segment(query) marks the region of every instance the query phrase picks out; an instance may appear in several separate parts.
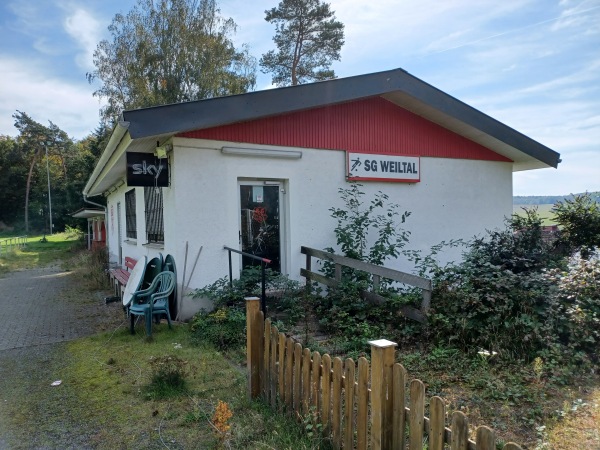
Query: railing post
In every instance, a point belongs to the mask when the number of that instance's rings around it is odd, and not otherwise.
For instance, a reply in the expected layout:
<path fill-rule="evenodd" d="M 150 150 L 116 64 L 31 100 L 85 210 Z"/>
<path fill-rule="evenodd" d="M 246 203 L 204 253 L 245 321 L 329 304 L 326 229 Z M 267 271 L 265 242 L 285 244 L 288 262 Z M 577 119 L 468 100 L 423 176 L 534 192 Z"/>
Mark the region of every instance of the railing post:
<path fill-rule="evenodd" d="M 228 254 L 229 270 L 229 279 L 230 287 L 233 287 L 232 270 L 232 265 L 231 252 L 232 251 L 228 250 Z"/>
<path fill-rule="evenodd" d="M 266 318 L 267 311 L 266 313 L 266 283 L 265 262 L 261 260 L 261 309 Z"/>
<path fill-rule="evenodd" d="M 261 389 L 261 383 L 260 379 L 261 375 L 260 361 L 261 355 L 261 344 L 264 325 L 260 311 L 260 299 L 257 297 L 246 297 L 247 343 L 246 351 L 247 355 L 248 385 L 249 398 L 253 399 L 259 397 Z"/>
<path fill-rule="evenodd" d="M 369 341 L 371 348 L 371 450 L 387 450 L 392 448 L 393 428 L 393 391 L 392 374 L 395 355 L 395 348 L 397 344 L 385 339 Z"/>

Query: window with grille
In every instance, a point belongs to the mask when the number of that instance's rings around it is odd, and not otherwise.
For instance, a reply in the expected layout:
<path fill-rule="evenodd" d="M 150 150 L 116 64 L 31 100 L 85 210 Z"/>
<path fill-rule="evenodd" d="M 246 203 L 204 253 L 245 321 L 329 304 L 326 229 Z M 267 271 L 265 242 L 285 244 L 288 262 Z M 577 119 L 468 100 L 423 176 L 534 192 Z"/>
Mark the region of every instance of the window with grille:
<path fill-rule="evenodd" d="M 145 205 L 145 214 L 146 224 L 147 242 L 150 243 L 157 242 L 161 243 L 164 242 L 164 231 L 163 206 L 162 189 L 154 187 L 144 187 Z"/>
<path fill-rule="evenodd" d="M 136 208 L 136 201 L 135 188 L 125 193 L 125 212 L 126 234 L 126 238 L 137 239 L 137 231 Z"/>

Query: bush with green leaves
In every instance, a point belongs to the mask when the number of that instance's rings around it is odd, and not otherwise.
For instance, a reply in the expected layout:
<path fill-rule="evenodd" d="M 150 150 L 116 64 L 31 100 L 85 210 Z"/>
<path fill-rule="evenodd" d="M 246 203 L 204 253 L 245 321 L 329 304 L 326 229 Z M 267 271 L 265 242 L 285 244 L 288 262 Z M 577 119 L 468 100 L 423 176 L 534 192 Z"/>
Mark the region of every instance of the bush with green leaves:
<path fill-rule="evenodd" d="M 193 297 L 202 297 L 212 299 L 215 310 L 211 312 L 202 311 L 196 314 L 191 322 L 191 329 L 197 340 L 208 341 L 221 350 L 225 350 L 242 346 L 246 337 L 245 298 L 250 296 L 261 297 L 261 289 L 262 273 L 260 267 L 247 267 L 242 272 L 240 278 L 230 283 L 227 277 L 220 278 L 213 283 L 195 291 Z M 267 268 L 265 286 L 269 296 L 269 310 L 282 310 L 295 321 L 302 315 L 302 303 L 298 301 L 298 297 L 302 291 L 298 282 Z"/>
<path fill-rule="evenodd" d="M 380 191 L 369 200 L 361 189 L 362 185 L 353 183 L 349 188 L 338 189 L 344 206 L 330 209 L 331 215 L 337 222 L 334 231 L 339 252 L 344 256 L 382 266 L 389 259 L 397 258 L 408 241 L 410 233 L 401 227 L 410 215 L 408 211 L 401 212 L 400 206 L 389 201 L 389 197 Z M 330 333 L 347 338 L 344 350 L 359 351 L 368 348 L 367 341 L 371 339 L 380 338 L 385 332 L 387 336 L 392 336 L 392 331 L 401 320 L 396 313 L 396 302 L 403 300 L 403 293 L 388 280 L 380 280 L 378 293 L 394 299 L 381 305 L 376 305 L 361 298 L 361 291 L 373 290 L 373 279 L 368 273 L 343 266 L 341 281 L 335 289 L 330 288 L 325 295 L 320 289 L 316 291 L 315 309 L 321 325 Z M 336 264 L 326 261 L 322 261 L 322 271 L 327 277 L 334 277 Z M 338 253 L 331 247 L 324 249 L 331 253 Z"/>
<path fill-rule="evenodd" d="M 389 202 L 389 196 L 380 191 L 368 203 L 364 198 L 366 194 L 361 189 L 363 185 L 352 183 L 349 189 L 340 188 L 339 193 L 345 207 L 337 208 L 330 208 L 331 216 L 338 222 L 335 229 L 336 241 L 340 251 L 345 256 L 355 259 L 381 265 L 388 259 L 398 257 L 402 248 L 407 244 L 410 232 L 400 227 L 411 214 L 407 211 L 401 212 L 398 204 Z M 334 248 L 326 248 L 330 252 L 335 253 Z"/>
<path fill-rule="evenodd" d="M 555 287 L 550 296 L 550 306 L 552 315 L 556 318 L 556 332 L 559 343 L 568 349 L 566 350 L 578 359 L 589 359 L 594 363 L 599 363 L 599 356 L 597 350 L 600 345 L 600 252 L 596 248 L 594 252 L 589 252 L 587 258 L 583 258 L 579 253 L 569 258 L 569 263 L 566 270 L 555 269 L 547 272 L 546 277 L 553 283 Z"/>
<path fill-rule="evenodd" d="M 462 262 L 435 273 L 431 315 L 431 328 L 440 342 L 447 342 L 476 351 L 480 349 L 491 350 L 517 357 L 523 357 L 534 354 L 536 350 L 542 348 L 548 337 L 548 294 L 553 283 L 541 272 L 544 267 L 554 266 L 558 263 L 549 246 L 542 240 L 541 221 L 535 210 L 530 210 L 525 217 L 514 216 L 508 220 L 505 229 L 489 231 L 487 236 L 475 239 L 468 244 Z"/>
<path fill-rule="evenodd" d="M 592 251 L 585 259 L 579 253 L 565 260 L 541 237 L 541 223 L 536 211 L 529 211 L 525 218 L 514 216 L 508 222 L 505 230 L 488 232 L 488 236 L 470 241 L 462 263 L 435 272 L 430 327 L 438 344 L 447 343 L 458 346 L 467 351 L 475 352 L 481 349 L 498 352 L 501 357 L 520 358 L 531 360 L 538 357 L 543 359 L 548 370 L 557 370 L 557 379 L 565 365 L 598 364 L 597 348 L 600 341 L 600 261 Z"/>
<path fill-rule="evenodd" d="M 202 311 L 195 315 L 190 324 L 191 330 L 196 340 L 210 343 L 220 350 L 225 350 L 238 348 L 244 345 L 246 337 L 246 317 L 244 312 L 238 308 L 233 308 L 223 307 L 210 312 Z"/>
<path fill-rule="evenodd" d="M 578 251 L 586 258 L 593 253 L 593 249 L 600 246 L 600 204 L 588 193 L 585 194 L 578 195 L 571 199 L 567 199 L 557 202 L 553 207 L 551 211 L 554 216 L 554 220 L 559 224 L 561 231 L 559 239 L 559 243 L 563 246 L 568 255 Z"/>

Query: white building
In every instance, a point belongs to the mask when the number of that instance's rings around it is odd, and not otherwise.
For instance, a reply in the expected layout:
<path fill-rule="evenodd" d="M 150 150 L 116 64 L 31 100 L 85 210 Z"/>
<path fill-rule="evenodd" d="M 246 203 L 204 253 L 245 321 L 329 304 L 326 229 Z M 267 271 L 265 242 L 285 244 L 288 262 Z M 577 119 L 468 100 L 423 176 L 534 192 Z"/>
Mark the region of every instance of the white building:
<path fill-rule="evenodd" d="M 199 248 L 203 247 L 189 288 L 202 287 L 228 274 L 228 254 L 222 247 L 228 246 L 272 259 L 272 266 L 297 279 L 305 258 L 299 251 L 302 245 L 319 249 L 335 245 L 334 222 L 328 209 L 341 205 L 338 189 L 349 186 L 350 179 L 359 179 L 368 195 L 382 190 L 411 214 L 404 227 L 412 233 L 408 247 L 425 250 L 445 239 L 471 238 L 487 229 L 499 228 L 512 212 L 512 172 L 558 166 L 559 154 L 400 69 L 384 72 L 207 100 L 125 111 L 84 190 L 85 197 L 107 196 L 107 242 L 111 262 L 122 265 L 124 258 L 173 254 L 178 268 L 178 287 L 183 286 L 182 270 L 185 264 L 188 276 Z M 389 267 L 407 270 L 406 261 L 391 261 Z M 233 255 L 234 275 L 240 272 L 241 258 Z M 155 157 L 157 144 L 167 152 L 165 160 Z M 143 188 L 133 184 L 150 184 Z"/>

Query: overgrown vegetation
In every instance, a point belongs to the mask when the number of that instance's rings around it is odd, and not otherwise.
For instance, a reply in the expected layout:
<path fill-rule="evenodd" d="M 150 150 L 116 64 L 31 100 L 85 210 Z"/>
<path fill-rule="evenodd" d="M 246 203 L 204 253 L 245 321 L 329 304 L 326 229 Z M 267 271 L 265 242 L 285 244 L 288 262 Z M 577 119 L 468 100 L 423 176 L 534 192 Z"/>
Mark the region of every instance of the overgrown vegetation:
<path fill-rule="evenodd" d="M 548 430 L 557 429 L 572 412 L 587 405 L 585 393 L 596 393 L 600 331 L 600 258 L 596 249 L 600 243 L 588 229 L 586 241 L 576 241 L 573 236 L 582 237 L 582 232 L 562 233 L 549 240 L 542 234 L 542 222 L 536 210 L 527 210 L 524 215 L 509 218 L 504 229 L 487 231 L 485 235 L 467 242 L 451 241 L 434 246 L 429 254 L 405 250 L 409 235 L 400 227 L 410 215 L 380 193 L 368 202 L 358 184 L 340 191 L 346 207 L 330 209 L 336 221 L 337 252 L 356 259 L 383 264 L 389 259 L 403 257 L 413 261 L 417 273 L 432 278 L 434 289 L 428 325 L 424 326 L 401 316 L 397 312 L 404 304 L 419 308 L 421 293 L 382 279 L 377 289 L 371 277 L 359 271 L 345 268 L 338 288 L 325 290 L 315 286 L 310 293 L 294 284 L 286 301 L 269 300 L 270 314 L 280 329 L 297 332 L 299 326 L 308 330 L 307 321 L 317 320 L 330 339 L 311 342 L 308 333 L 304 342 L 313 350 L 351 357 L 368 354 L 368 340 L 384 337 L 399 343 L 398 357 L 412 376 L 426 382 L 429 396 L 440 395 L 445 398 L 449 408 L 467 411 L 472 425 L 491 425 L 505 442 L 512 440 L 540 449 L 548 447 L 552 434 Z M 195 323 L 205 331 L 207 321 L 226 323 L 223 315 L 238 315 L 239 346 L 243 346 L 243 299 L 246 294 L 258 294 L 259 276 L 246 274 L 231 287 L 225 278 L 200 292 L 216 300 L 217 311 L 198 316 Z M 576 198 L 560 206 L 564 230 L 593 223 L 595 204 Z M 463 246 L 463 260 L 456 264 L 439 265 L 437 255 L 448 247 Z M 361 300 L 361 290 L 375 290 L 389 299 L 379 306 Z M 331 278 L 336 268 L 325 262 L 321 270 Z M 277 277 L 279 285 L 290 285 L 284 278 Z"/>
<path fill-rule="evenodd" d="M 220 350 L 239 349 L 245 345 L 245 331 L 246 325 L 244 297 L 253 296 L 261 297 L 261 267 L 249 267 L 244 270 L 239 278 L 230 283 L 227 277 L 219 279 L 212 284 L 195 291 L 194 297 L 208 297 L 214 302 L 214 311 L 200 311 L 191 322 L 191 329 L 197 340 L 208 342 Z M 271 297 L 277 297 L 280 310 L 284 310 L 290 322 L 295 322 L 300 319 L 302 311 L 302 303 L 296 301 L 300 291 L 299 283 L 267 268 L 266 273 L 266 289 Z"/>
<path fill-rule="evenodd" d="M 227 360 L 210 345 L 193 345 L 188 326 L 176 325 L 172 331 L 163 323 L 155 326 L 154 342 L 148 343 L 142 335 L 131 336 L 120 304 L 103 305 L 101 292 L 91 293 L 86 285 L 75 282 L 64 293 L 66 303 L 83 311 L 82 319 L 94 330 L 110 330 L 90 337 L 68 342 L 0 352 L 0 391 L 3 397 L 0 412 L 0 446 L 15 449 L 38 447 L 49 448 L 147 449 L 152 448 L 245 448 L 315 449 L 315 439 L 303 435 L 303 427 L 292 419 L 274 412 L 264 403 L 247 400 L 245 373 Z M 17 268 L 38 267 L 50 263 L 67 265 L 66 269 L 89 268 L 89 260 L 102 255 L 73 249 L 73 245 L 79 246 L 75 236 L 51 235 L 46 243 L 39 243 L 41 237 L 31 238 L 26 252 L 18 251 L 11 255 Z M 82 281 L 69 272 L 64 279 Z M 62 382 L 56 386 L 50 386 L 55 379 Z M 87 314 L 101 315 L 93 320 Z"/>

